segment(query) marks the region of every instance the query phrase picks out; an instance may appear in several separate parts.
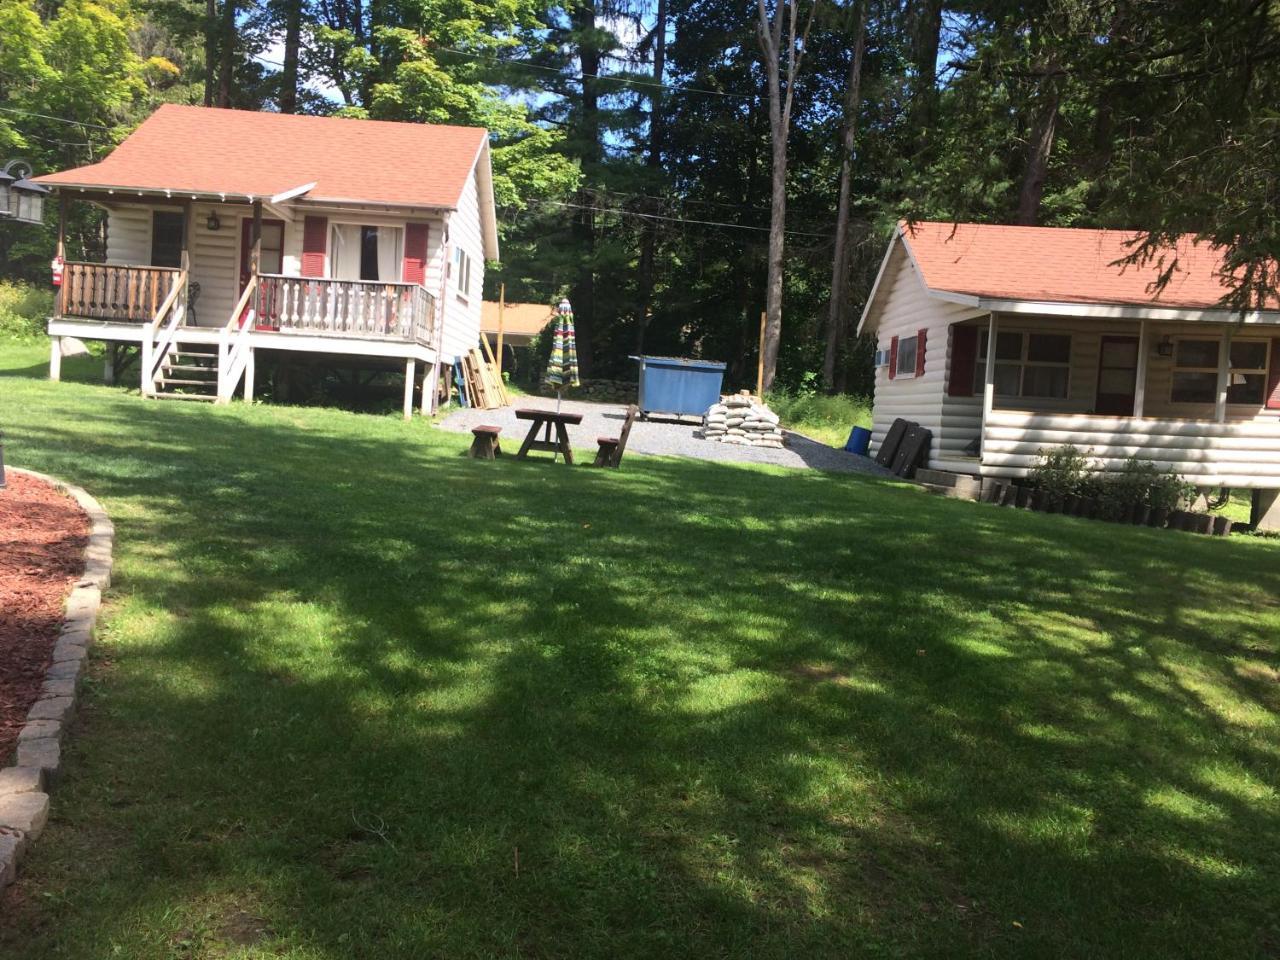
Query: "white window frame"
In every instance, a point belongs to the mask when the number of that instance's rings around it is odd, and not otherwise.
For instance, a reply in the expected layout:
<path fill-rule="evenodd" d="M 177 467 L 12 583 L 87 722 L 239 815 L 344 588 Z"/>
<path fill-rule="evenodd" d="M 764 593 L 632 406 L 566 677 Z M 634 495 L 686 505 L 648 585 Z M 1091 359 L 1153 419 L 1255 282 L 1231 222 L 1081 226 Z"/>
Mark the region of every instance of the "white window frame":
<path fill-rule="evenodd" d="M 472 259 L 469 253 L 459 245 L 454 250 L 454 261 L 452 265 L 454 272 L 455 295 L 462 303 L 468 303 L 471 295 L 471 273 Z"/>
<path fill-rule="evenodd" d="M 405 225 L 401 223 L 370 223 L 366 221 L 350 219 L 337 219 L 330 217 L 327 227 L 325 268 L 327 279 L 337 279 L 331 275 L 337 264 L 336 249 L 338 241 L 336 227 L 341 226 L 369 227 L 379 229 L 390 229 L 398 231 L 396 262 L 401 265 L 394 280 L 364 281 L 350 281 L 358 282 L 401 283 L 405 244 Z"/>
<path fill-rule="evenodd" d="M 914 378 L 918 367 L 919 336 L 916 334 L 907 336 L 899 336 L 895 370 L 895 379 Z M 903 369 L 904 345 L 909 343 L 912 345 L 910 366 L 905 370 Z"/>
<path fill-rule="evenodd" d="M 1070 399 L 1073 385 L 1072 355 L 1074 348 L 1074 334 L 1054 330 L 998 329 L 997 334 L 997 349 L 999 335 L 1017 335 L 1021 338 L 1019 359 L 996 360 L 998 364 L 1012 365 L 1017 364 L 1019 369 L 1018 382 L 1018 392 L 1013 394 L 996 392 L 996 396 L 1011 399 L 1023 399 L 1060 401 Z M 1065 369 L 1067 374 L 1065 392 L 1063 396 L 1026 395 L 1025 390 L 1025 374 L 1028 367 Z M 1032 335 L 1056 336 L 1067 337 L 1067 358 L 1066 362 L 1048 361 L 1032 361 L 1028 359 L 1030 340 Z M 974 385 L 974 396 L 981 396 L 985 389 L 985 366 L 988 360 L 982 354 L 989 344 L 985 330 L 980 330 L 978 348 L 975 352 Z"/>
<path fill-rule="evenodd" d="M 1169 372 L 1169 402 L 1188 404 L 1192 406 L 1203 406 L 1207 403 L 1217 403 L 1217 376 L 1222 365 L 1222 349 L 1225 345 L 1225 337 L 1179 337 L 1174 339 L 1174 354 Z M 1206 401 L 1189 401 L 1176 397 L 1179 374 L 1213 374 L 1213 398 Z M 1217 343 L 1217 366 L 1178 366 L 1178 348 L 1180 343 Z"/>

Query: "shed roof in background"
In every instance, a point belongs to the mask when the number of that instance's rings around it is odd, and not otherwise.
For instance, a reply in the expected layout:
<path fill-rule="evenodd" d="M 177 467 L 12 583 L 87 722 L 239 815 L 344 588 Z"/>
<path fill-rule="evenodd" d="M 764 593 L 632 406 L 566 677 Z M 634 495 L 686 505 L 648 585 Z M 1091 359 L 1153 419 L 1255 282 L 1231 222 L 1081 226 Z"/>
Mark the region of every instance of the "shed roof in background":
<path fill-rule="evenodd" d="M 505 338 L 517 338 L 527 341 L 541 332 L 554 317 L 556 308 L 548 304 L 507 302 L 503 312 L 503 329 Z M 484 301 L 482 307 L 481 330 L 484 334 L 497 335 L 499 323 L 499 303 L 495 301 Z"/>

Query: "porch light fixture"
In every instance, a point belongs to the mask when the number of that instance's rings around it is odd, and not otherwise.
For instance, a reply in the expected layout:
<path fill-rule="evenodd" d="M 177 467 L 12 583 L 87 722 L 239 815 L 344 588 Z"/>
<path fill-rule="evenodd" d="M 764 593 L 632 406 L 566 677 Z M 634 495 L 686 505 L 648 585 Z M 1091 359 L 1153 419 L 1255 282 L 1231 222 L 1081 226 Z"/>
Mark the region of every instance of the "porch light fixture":
<path fill-rule="evenodd" d="M 1156 347 L 1156 352 L 1161 357 L 1171 357 L 1173 354 L 1173 343 L 1169 335 L 1165 333 Z"/>
<path fill-rule="evenodd" d="M 206 227 L 211 232 L 215 232 L 219 230 L 222 224 L 215 211 L 211 211 L 206 221 Z"/>
<path fill-rule="evenodd" d="M 0 172 L 0 215 L 20 222 L 36 224 L 43 224 L 44 198 L 49 192 L 48 188 L 29 179 L 33 170 L 25 160 L 12 160 Z"/>

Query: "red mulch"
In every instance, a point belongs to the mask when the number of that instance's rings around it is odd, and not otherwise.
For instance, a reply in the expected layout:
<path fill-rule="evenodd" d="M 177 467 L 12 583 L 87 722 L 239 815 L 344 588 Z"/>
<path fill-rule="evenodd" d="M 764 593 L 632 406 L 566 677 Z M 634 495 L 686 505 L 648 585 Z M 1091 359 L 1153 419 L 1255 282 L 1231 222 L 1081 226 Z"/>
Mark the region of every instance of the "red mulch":
<path fill-rule="evenodd" d="M 89 530 L 88 518 L 74 501 L 47 484 L 9 471 L 5 488 L 0 488 L 0 767 L 8 761 L 27 712 L 39 693 L 62 622 L 65 598 L 82 573 Z"/>

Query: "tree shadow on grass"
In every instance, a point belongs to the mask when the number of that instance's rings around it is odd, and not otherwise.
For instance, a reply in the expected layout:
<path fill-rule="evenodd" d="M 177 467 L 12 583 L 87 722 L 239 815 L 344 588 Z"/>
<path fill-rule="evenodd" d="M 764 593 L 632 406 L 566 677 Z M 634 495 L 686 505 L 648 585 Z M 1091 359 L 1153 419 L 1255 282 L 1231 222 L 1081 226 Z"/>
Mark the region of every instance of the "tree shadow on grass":
<path fill-rule="evenodd" d="M 460 459 L 466 441 L 407 425 L 278 411 L 190 411 L 107 396 L 101 409 L 12 428 L 13 456 L 90 488 L 114 514 L 120 540 L 117 591 L 57 815 L 24 880 L 50 895 L 20 908 L 13 933 L 39 957 L 76 944 L 163 957 L 180 936 L 197 956 L 215 953 L 224 914 L 249 909 L 265 918 L 258 949 L 312 956 L 898 956 L 1263 955 L 1275 943 L 1277 698 L 1263 671 L 1276 668 L 1280 555 L 1263 544 L 1224 543 L 945 501 L 868 479 L 645 458 L 621 473 Z"/>

